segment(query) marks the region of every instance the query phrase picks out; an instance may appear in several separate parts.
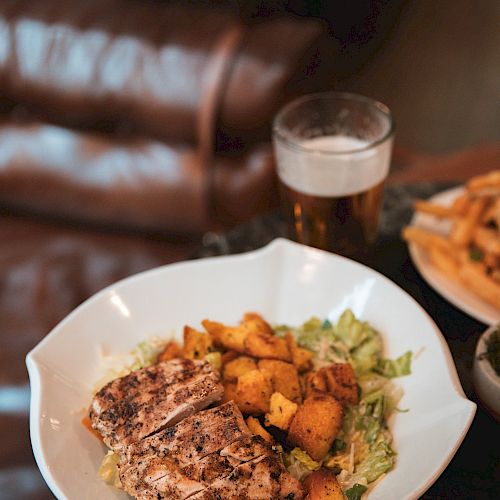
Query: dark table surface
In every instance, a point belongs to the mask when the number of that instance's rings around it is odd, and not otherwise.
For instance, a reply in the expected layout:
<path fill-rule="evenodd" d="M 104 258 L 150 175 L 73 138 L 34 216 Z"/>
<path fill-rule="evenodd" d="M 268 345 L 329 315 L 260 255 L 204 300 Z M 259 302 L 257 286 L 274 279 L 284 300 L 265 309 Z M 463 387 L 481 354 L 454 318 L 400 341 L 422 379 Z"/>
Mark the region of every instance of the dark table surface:
<path fill-rule="evenodd" d="M 446 338 L 456 365 L 461 383 L 468 398 L 476 402 L 471 375 L 473 357 L 476 343 L 485 326 L 458 310 L 430 288 L 417 272 L 410 260 L 406 246 L 399 237 L 400 228 L 409 221 L 412 211 L 412 200 L 416 197 L 425 197 L 453 185 L 449 183 L 420 183 L 409 186 L 394 186 L 386 189 L 380 239 L 366 263 L 391 279 L 414 297 L 430 314 Z M 435 483 L 422 497 L 426 499 L 435 498 L 487 499 L 499 498 L 500 484 L 500 425 L 480 405 L 471 427 L 461 446 L 447 468 Z M 237 253 L 261 247 L 277 236 L 286 236 L 286 225 L 278 213 L 271 213 L 222 235 L 206 234 L 201 245 L 190 258 Z M 0 467 L 0 499 L 34 499 L 53 498 L 36 470 L 33 458 L 28 458 L 14 467 Z M 11 416 L 5 415 L 1 421 L 6 425 L 12 425 L 13 433 L 7 442 L 2 443 L 3 462 L 9 464 L 9 454 L 15 455 L 20 446 L 28 448 L 26 404 L 20 401 L 17 414 Z M 9 431 L 2 434 L 9 437 Z"/>

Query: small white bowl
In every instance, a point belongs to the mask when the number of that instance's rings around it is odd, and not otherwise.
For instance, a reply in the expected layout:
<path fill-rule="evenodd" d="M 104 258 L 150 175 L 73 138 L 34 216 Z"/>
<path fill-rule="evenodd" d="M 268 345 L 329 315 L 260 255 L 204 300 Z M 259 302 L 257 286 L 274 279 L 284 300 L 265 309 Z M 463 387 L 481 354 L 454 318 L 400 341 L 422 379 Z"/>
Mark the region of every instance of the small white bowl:
<path fill-rule="evenodd" d="M 477 344 L 474 361 L 473 376 L 474 385 L 477 395 L 482 402 L 498 421 L 500 419 L 500 378 L 495 371 L 486 357 L 480 358 L 480 355 L 486 352 L 486 341 L 498 327 L 499 329 L 500 325 L 489 327 L 481 336 Z"/>

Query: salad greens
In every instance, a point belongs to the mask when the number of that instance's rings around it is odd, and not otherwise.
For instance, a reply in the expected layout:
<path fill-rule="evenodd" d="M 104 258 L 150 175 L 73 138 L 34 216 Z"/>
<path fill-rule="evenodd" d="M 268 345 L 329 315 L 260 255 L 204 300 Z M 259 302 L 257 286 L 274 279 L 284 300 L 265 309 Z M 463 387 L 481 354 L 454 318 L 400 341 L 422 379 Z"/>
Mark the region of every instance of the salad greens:
<path fill-rule="evenodd" d="M 117 488 L 121 488 L 121 482 L 119 476 L 117 465 L 118 465 L 120 459 L 119 455 L 110 450 L 109 450 L 103 459 L 100 467 L 98 473 L 101 478 L 107 483 Z"/>
<path fill-rule="evenodd" d="M 406 352 L 395 360 L 384 359 L 382 337 L 369 323 L 358 320 L 349 308 L 340 317 L 336 324 L 313 317 L 298 328 L 278 327 L 276 332 L 292 331 L 299 345 L 315 352 L 314 364 L 316 369 L 334 362 L 351 363 L 356 374 L 360 392 L 360 401 L 358 405 L 346 407 L 341 430 L 330 451 L 322 464 L 317 464 L 304 452 L 299 453 L 296 448 L 289 454 L 284 454 L 287 469 L 301 480 L 311 472 L 311 462 L 331 469 L 335 474 L 348 499 L 359 499 L 366 489 L 368 485 L 393 468 L 395 461 L 395 453 L 391 445 L 392 437 L 386 421 L 394 413 L 402 396 L 402 389 L 393 383 L 391 379 L 411 373 L 412 352 Z"/>

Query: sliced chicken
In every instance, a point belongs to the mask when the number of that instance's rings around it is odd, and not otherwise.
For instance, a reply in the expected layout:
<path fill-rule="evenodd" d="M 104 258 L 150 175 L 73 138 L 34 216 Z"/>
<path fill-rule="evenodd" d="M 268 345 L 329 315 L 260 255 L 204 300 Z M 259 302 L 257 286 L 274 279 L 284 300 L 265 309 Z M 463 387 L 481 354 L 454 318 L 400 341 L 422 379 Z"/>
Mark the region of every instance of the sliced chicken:
<path fill-rule="evenodd" d="M 250 436 L 250 433 L 244 421 L 242 414 L 234 402 L 230 402 L 215 408 L 199 412 L 183 420 L 177 424 L 128 447 L 122 462 L 128 462 L 132 463 L 137 459 L 152 455 L 162 457 L 166 456 L 182 466 L 186 466 L 199 460 L 206 456 L 223 449 L 234 441 L 244 436 Z"/>
<path fill-rule="evenodd" d="M 208 362 L 192 360 L 172 360 L 135 371 L 123 377 L 113 380 L 98 392 L 92 402 L 89 413 L 93 428 L 100 432 L 105 443 L 116 452 L 123 452 L 126 447 L 178 422 L 198 410 L 205 408 L 222 398 L 224 388 L 220 383 L 219 376 Z"/>
<path fill-rule="evenodd" d="M 205 361 L 173 360 L 139 370 L 113 381 L 98 392 L 91 405 L 90 414 L 93 426 L 100 432 L 106 444 L 120 455 L 119 472 L 124 491 L 141 500 L 227 499 L 236 498 L 243 500 L 303 499 L 301 484 L 288 474 L 278 456 L 263 439 L 250 433 L 239 409 L 233 401 L 211 409 L 203 409 L 222 398 L 223 390 L 218 374 Z"/>
<path fill-rule="evenodd" d="M 271 500 L 276 499 L 299 500 L 304 498 L 303 488 L 298 481 L 286 472 L 279 458 L 275 455 L 265 455 L 237 466 L 230 475 L 216 480 L 208 487 L 189 497 L 192 500 L 212 500 L 229 499 L 250 500 Z"/>
<path fill-rule="evenodd" d="M 207 487 L 216 479 L 230 474 L 234 469 L 233 460 L 238 464 L 242 462 L 225 456 L 219 451 L 226 450 L 234 442 L 241 440 L 249 448 L 247 441 L 252 439 L 241 413 L 233 401 L 218 407 L 197 413 L 175 425 L 128 447 L 120 465 L 120 477 L 125 490 L 138 498 L 150 498 L 149 493 L 153 491 L 162 498 L 183 499 Z M 257 453 L 261 452 L 256 443 L 254 447 Z M 248 449 L 245 454 L 250 455 Z"/>

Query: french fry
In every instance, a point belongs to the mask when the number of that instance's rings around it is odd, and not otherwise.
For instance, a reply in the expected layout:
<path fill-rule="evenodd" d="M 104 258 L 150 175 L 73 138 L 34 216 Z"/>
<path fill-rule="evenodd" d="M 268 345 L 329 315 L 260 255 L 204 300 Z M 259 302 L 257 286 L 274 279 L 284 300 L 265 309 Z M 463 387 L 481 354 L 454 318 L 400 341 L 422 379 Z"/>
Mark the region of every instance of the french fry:
<path fill-rule="evenodd" d="M 500 189 L 500 170 L 495 170 L 483 175 L 474 177 L 467 182 L 466 187 L 469 192 L 475 192 L 490 188 L 496 189 Z"/>
<path fill-rule="evenodd" d="M 481 223 L 484 225 L 492 223 L 496 224 L 500 229 L 500 195 L 497 200 L 493 200 L 489 206 L 483 213 L 481 217 Z"/>
<path fill-rule="evenodd" d="M 441 205 L 431 202 L 424 200 L 416 200 L 414 205 L 416 211 L 420 212 L 435 216 L 441 218 L 446 218 L 451 217 L 455 213 L 452 207 Z"/>
<path fill-rule="evenodd" d="M 470 197 L 468 193 L 464 193 L 458 196 L 454 201 L 451 208 L 453 215 L 462 216 L 466 213 L 470 206 L 470 201 L 471 201 Z"/>
<path fill-rule="evenodd" d="M 446 252 L 438 247 L 434 246 L 429 248 L 429 255 L 432 263 L 445 274 L 454 279 L 456 279 L 458 272 L 459 267 L 457 262 L 453 256 L 448 252 Z"/>
<path fill-rule="evenodd" d="M 483 261 L 485 265 L 495 271 L 497 271 L 496 273 L 494 272 L 494 276 L 499 275 L 500 277 L 500 255 L 498 255 L 491 253 L 485 253 L 484 258 L 483 256 Z"/>
<path fill-rule="evenodd" d="M 481 266 L 477 266 L 473 263 L 468 263 L 461 266 L 459 270 L 459 277 L 466 287 L 467 287 L 479 296 L 500 310 L 500 284 L 495 281 L 484 273 Z"/>
<path fill-rule="evenodd" d="M 450 233 L 450 240 L 452 244 L 462 248 L 469 245 L 472 239 L 474 228 L 479 221 L 482 213 L 486 204 L 486 200 L 483 197 L 472 200 L 470 208 L 466 214 L 462 217 L 457 219 L 454 224 Z"/>
<path fill-rule="evenodd" d="M 408 226 L 403 229 L 402 234 L 404 240 L 414 243 L 428 249 L 432 247 L 438 247 L 445 251 L 450 251 L 450 243 L 444 236 L 437 234 L 416 226 Z"/>
<path fill-rule="evenodd" d="M 500 237 L 498 232 L 495 230 L 480 226 L 474 229 L 473 236 L 473 241 L 476 246 L 480 249 L 486 253 L 492 253 L 490 254 L 500 255 Z"/>
<path fill-rule="evenodd" d="M 474 177 L 467 182 L 465 191 L 457 197 L 449 208 L 432 202 L 419 200 L 415 204 L 415 210 L 442 218 L 448 217 L 454 222 L 448 235 L 439 235 L 420 227 L 410 226 L 402 230 L 402 237 L 407 241 L 415 244 L 425 250 L 433 266 L 451 278 L 460 282 L 470 291 L 500 309 L 500 169 L 484 175 Z"/>

